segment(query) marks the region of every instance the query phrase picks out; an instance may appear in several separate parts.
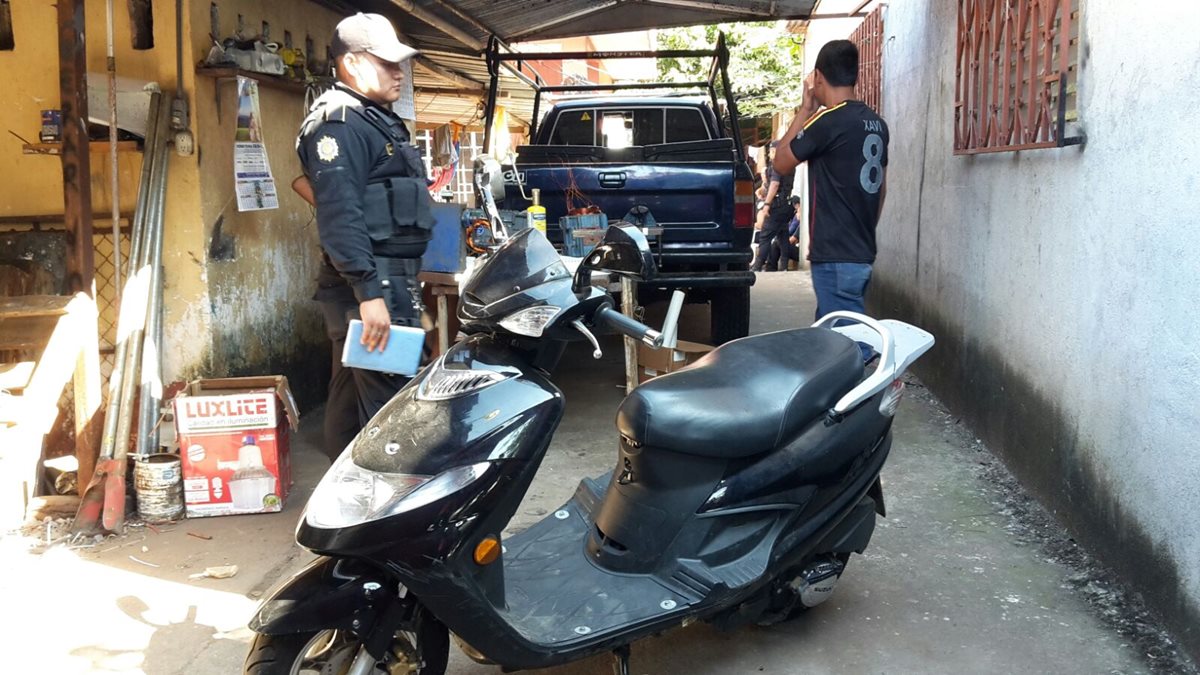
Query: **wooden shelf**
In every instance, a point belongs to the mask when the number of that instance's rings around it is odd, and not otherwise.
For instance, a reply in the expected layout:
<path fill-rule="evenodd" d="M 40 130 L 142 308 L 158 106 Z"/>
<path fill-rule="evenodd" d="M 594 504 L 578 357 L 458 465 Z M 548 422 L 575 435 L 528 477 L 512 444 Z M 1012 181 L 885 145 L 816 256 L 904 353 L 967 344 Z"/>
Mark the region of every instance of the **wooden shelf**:
<path fill-rule="evenodd" d="M 261 84 L 273 88 L 303 94 L 308 86 L 308 82 L 288 79 L 278 76 L 244 70 L 234 67 L 220 67 L 198 66 L 195 71 L 197 75 L 214 78 L 219 82 L 236 80 L 237 76 L 243 76 L 257 81 Z"/>
<path fill-rule="evenodd" d="M 36 155 L 62 155 L 62 143 L 31 143 L 22 145 L 23 154 Z M 118 152 L 140 152 L 139 141 L 118 141 L 117 146 Z M 105 153 L 109 151 L 109 141 L 91 141 L 89 145 L 91 153 Z"/>

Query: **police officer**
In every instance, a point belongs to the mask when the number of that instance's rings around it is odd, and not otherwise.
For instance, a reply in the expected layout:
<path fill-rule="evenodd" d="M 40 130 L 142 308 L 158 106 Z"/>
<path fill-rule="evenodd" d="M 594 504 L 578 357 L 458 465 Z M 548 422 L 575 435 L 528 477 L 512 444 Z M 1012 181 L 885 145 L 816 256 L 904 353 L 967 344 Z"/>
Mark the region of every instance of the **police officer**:
<path fill-rule="evenodd" d="M 315 299 L 320 302 L 333 349 L 333 370 L 325 416 L 326 452 L 335 459 L 373 415 L 407 382 L 403 377 L 341 366 L 341 357 L 350 319 L 361 318 L 363 325 L 362 344 L 372 351 L 385 348 L 390 324 L 419 326 L 421 313 L 418 275 L 422 253 L 431 237 L 433 221 L 424 165 L 402 121 L 387 107 L 400 97 L 403 76 L 402 63 L 418 52 L 399 41 L 391 23 L 381 15 L 359 13 L 338 23 L 332 43 L 337 84 L 314 103 L 297 138 L 297 149 L 307 180 L 299 179 L 298 193 L 310 188 L 323 256 Z"/>

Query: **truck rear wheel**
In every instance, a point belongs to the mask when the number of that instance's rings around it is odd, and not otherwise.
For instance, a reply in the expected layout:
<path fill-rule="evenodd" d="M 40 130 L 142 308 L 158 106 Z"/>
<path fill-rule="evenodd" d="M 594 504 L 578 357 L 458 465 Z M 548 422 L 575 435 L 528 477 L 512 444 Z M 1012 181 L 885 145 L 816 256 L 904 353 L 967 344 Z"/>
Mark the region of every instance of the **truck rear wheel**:
<path fill-rule="evenodd" d="M 749 332 L 750 306 L 750 287 L 739 287 L 715 289 L 711 293 L 710 310 L 711 314 L 710 321 L 711 339 L 714 345 L 719 345 L 732 340 L 747 336 Z"/>

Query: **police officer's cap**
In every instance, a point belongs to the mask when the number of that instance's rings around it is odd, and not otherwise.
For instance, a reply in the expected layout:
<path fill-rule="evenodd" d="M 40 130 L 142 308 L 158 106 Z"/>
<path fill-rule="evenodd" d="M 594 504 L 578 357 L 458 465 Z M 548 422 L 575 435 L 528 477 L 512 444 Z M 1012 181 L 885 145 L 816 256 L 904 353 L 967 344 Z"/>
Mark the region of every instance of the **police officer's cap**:
<path fill-rule="evenodd" d="M 336 27 L 331 47 L 332 52 L 335 57 L 348 53 L 367 52 L 386 62 L 397 63 L 407 60 L 418 54 L 418 51 L 400 41 L 390 21 L 382 15 L 359 13 L 342 20 Z"/>

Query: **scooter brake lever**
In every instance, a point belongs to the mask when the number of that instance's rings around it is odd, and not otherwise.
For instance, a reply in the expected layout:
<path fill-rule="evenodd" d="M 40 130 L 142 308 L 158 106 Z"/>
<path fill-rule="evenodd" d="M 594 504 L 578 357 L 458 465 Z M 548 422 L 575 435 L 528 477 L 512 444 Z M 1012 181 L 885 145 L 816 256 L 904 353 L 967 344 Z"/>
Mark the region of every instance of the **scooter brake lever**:
<path fill-rule="evenodd" d="M 594 349 L 593 354 L 594 359 L 600 359 L 603 355 L 596 338 L 586 327 L 582 322 L 581 319 L 576 319 L 572 321 L 572 325 L 590 341 Z"/>

